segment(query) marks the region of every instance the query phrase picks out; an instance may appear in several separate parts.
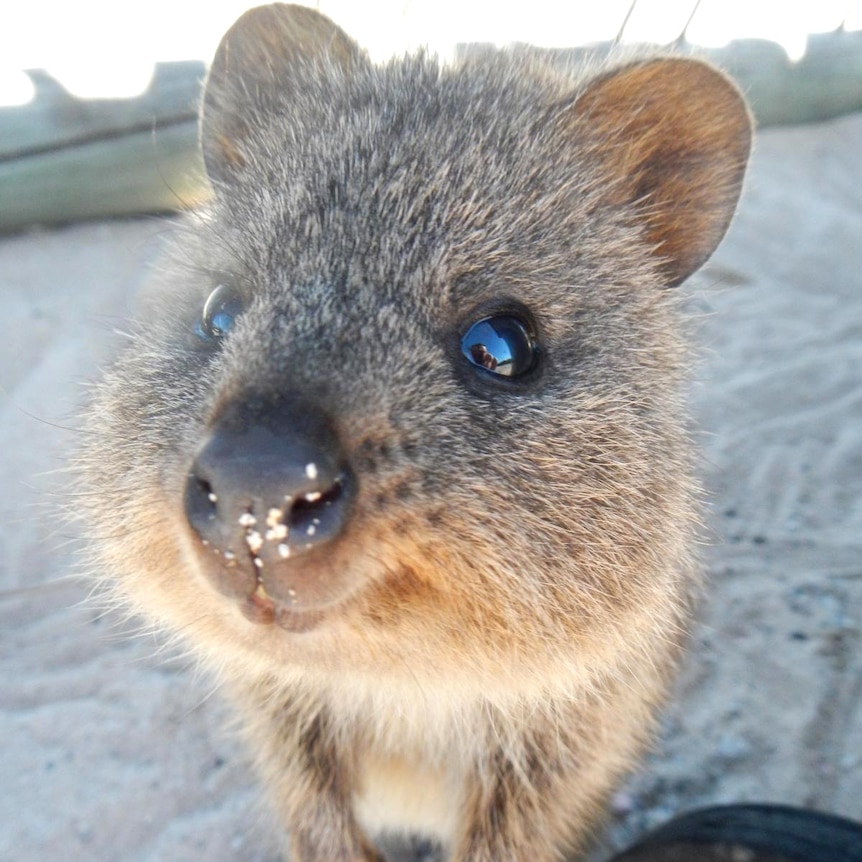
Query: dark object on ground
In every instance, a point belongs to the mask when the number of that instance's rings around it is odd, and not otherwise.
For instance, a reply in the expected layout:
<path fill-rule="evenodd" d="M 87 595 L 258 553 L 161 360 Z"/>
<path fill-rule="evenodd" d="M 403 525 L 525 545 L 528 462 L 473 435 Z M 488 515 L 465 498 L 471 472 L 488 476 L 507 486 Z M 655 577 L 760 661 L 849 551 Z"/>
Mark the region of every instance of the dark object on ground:
<path fill-rule="evenodd" d="M 862 824 L 839 817 L 814 811 L 778 805 L 751 804 L 711 807 L 681 815 L 648 835 L 635 846 L 613 858 L 610 862 L 862 862 Z"/>

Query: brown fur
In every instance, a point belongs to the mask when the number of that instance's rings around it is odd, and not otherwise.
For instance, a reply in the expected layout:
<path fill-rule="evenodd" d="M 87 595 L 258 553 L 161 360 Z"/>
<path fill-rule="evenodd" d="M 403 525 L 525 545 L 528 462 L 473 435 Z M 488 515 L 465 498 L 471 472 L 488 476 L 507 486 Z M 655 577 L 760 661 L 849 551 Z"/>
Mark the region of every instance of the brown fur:
<path fill-rule="evenodd" d="M 422 55 L 375 68 L 336 25 L 309 9 L 275 5 L 246 13 L 220 45 L 206 88 L 201 143 L 216 195 L 210 206 L 187 223 L 165 268 L 146 295 L 137 336 L 106 374 L 95 397 L 81 469 L 91 493 L 87 510 L 106 577 L 124 602 L 182 636 L 218 674 L 246 727 L 248 743 L 287 830 L 295 862 L 370 862 L 377 833 L 418 831 L 439 839 L 457 862 L 549 862 L 584 842 L 610 791 L 649 739 L 685 630 L 696 569 L 692 554 L 697 512 L 681 391 L 687 361 L 674 286 L 704 261 L 722 236 L 735 206 L 750 141 L 749 115 L 732 84 L 695 60 L 657 58 L 562 77 L 529 52 L 484 56 L 447 70 Z M 203 548 L 183 516 L 183 487 L 201 438 L 224 411 L 253 392 L 299 392 L 328 417 L 358 479 L 359 494 L 343 535 L 264 582 L 274 592 L 263 600 Z M 528 309 L 542 350 L 538 372 L 506 386 L 468 365 L 458 339 L 473 320 L 511 306 Z M 221 282 L 240 286 L 246 310 L 220 346 L 201 348 L 192 332 L 208 294 Z"/>

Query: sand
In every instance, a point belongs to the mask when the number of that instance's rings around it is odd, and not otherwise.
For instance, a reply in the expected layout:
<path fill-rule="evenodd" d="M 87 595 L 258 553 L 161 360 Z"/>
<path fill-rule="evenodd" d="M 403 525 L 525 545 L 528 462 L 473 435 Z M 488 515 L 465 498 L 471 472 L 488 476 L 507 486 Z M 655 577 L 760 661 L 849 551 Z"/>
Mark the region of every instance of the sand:
<path fill-rule="evenodd" d="M 806 805 L 862 819 L 862 249 L 862 114 L 821 125 L 768 131 L 761 134 L 739 215 L 713 261 L 686 286 L 703 348 L 693 398 L 704 454 L 704 481 L 710 493 L 712 542 L 703 549 L 710 576 L 689 656 L 654 753 L 615 798 L 604 848 L 618 847 L 671 814 L 707 803 L 760 800 Z M 166 653 L 159 638 L 87 603 L 88 585 L 74 564 L 75 538 L 59 517 L 69 489 L 61 468 L 75 439 L 76 406 L 94 372 L 170 222 L 149 219 L 81 225 L 0 240 L 0 291 L 4 337 L 0 342 L 0 685 L 0 859 L 147 862 L 263 862 L 277 859 L 277 836 L 258 803 L 258 788 L 223 725 L 224 708 L 189 661 Z"/>

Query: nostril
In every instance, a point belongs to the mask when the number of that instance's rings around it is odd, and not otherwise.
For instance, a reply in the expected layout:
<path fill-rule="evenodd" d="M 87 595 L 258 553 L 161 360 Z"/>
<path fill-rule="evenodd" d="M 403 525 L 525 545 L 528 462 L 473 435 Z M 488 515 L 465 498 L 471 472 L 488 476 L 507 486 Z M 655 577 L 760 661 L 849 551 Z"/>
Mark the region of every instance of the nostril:
<path fill-rule="evenodd" d="M 296 542 L 299 546 L 311 544 L 330 538 L 342 528 L 344 521 L 347 492 L 346 487 L 348 481 L 346 474 L 340 474 L 326 490 L 311 490 L 293 500 L 287 518 L 289 534 L 297 537 Z"/>
<path fill-rule="evenodd" d="M 343 495 L 344 477 L 338 477 L 327 491 L 314 490 L 306 493 L 294 501 L 290 510 L 290 525 L 299 525 L 306 519 L 309 514 L 314 514 L 324 510 L 337 503 Z"/>
<path fill-rule="evenodd" d="M 210 482 L 193 472 L 188 475 L 185 493 L 185 506 L 188 519 L 197 530 L 203 530 L 217 519 L 218 509 L 217 505 L 218 497 Z"/>
<path fill-rule="evenodd" d="M 215 518 L 217 509 L 217 502 L 218 498 L 211 484 L 207 481 L 201 478 L 195 477 L 195 481 L 198 487 L 198 492 L 202 499 L 205 497 L 208 504 L 208 508 L 211 518 Z"/>

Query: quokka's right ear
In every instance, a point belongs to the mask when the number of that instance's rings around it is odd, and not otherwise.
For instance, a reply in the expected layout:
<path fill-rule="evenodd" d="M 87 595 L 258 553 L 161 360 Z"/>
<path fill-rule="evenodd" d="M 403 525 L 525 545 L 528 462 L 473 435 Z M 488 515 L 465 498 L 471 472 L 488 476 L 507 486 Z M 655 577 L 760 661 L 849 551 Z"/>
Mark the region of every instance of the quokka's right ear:
<path fill-rule="evenodd" d="M 276 3 L 251 9 L 239 18 L 222 38 L 214 58 L 205 84 L 201 118 L 201 144 L 207 172 L 212 181 L 227 182 L 245 167 L 249 140 L 255 122 L 283 96 L 299 73 L 315 65 L 347 73 L 358 64 L 367 63 L 367 57 L 357 44 L 329 19 L 315 10 L 299 5 Z"/>
<path fill-rule="evenodd" d="M 591 138 L 596 156 L 604 161 L 607 184 L 604 194 L 614 206 L 631 211 L 644 227 L 644 234 L 660 262 L 667 286 L 677 286 L 704 263 L 723 237 L 736 207 L 751 146 L 752 132 L 751 114 L 737 88 L 727 77 L 704 62 L 680 57 L 662 57 L 622 67 L 589 83 L 572 107 L 581 132 Z"/>

